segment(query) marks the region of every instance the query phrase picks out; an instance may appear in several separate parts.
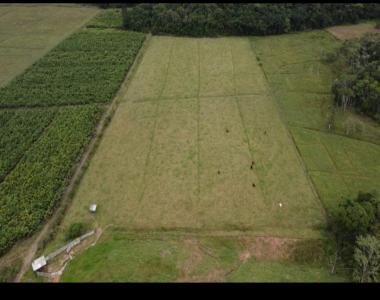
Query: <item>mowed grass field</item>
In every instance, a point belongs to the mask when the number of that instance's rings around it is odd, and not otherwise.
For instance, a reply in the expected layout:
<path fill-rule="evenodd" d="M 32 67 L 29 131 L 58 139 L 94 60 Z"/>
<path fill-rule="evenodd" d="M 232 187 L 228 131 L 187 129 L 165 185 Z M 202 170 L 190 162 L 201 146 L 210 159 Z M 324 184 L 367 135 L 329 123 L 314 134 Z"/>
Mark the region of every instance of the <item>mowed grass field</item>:
<path fill-rule="evenodd" d="M 1 67 L 0 78 L 0 87 L 5 85 L 15 76 L 19 74 L 27 67 L 45 54 L 62 40 L 96 15 L 100 11 L 94 7 L 85 7 L 73 4 L 69 5 L 39 4 L 25 4 L 21 5 L 13 4 L 0 4 L 0 63 Z"/>
<path fill-rule="evenodd" d="M 322 62 L 323 55 L 338 46 L 339 42 L 326 31 L 313 31 L 312 32 L 252 39 L 252 44 L 258 57 L 262 64 L 274 97 L 279 105 L 282 116 L 287 122 L 291 131 L 293 138 L 325 207 L 330 211 L 337 205 L 342 197 L 353 197 L 360 191 L 380 190 L 380 128 L 376 123 L 349 111 L 343 112 L 338 110 L 333 122 L 331 116 L 333 104 L 333 98 L 331 92 L 331 86 L 334 76 L 329 66 Z M 333 124 L 330 130 L 328 124 Z"/>
<path fill-rule="evenodd" d="M 320 237 L 320 228 L 326 223 L 322 206 L 311 185 L 289 134 L 281 120 L 266 83 L 264 75 L 254 56 L 249 39 L 243 38 L 193 39 L 187 38 L 153 37 L 137 71 L 83 178 L 62 225 L 63 229 L 75 222 L 85 222 L 98 226 L 105 227 L 110 224 L 127 230 L 242 231 L 258 234 L 291 237 Z M 88 205 L 96 202 L 100 208 L 94 217 L 88 213 Z"/>

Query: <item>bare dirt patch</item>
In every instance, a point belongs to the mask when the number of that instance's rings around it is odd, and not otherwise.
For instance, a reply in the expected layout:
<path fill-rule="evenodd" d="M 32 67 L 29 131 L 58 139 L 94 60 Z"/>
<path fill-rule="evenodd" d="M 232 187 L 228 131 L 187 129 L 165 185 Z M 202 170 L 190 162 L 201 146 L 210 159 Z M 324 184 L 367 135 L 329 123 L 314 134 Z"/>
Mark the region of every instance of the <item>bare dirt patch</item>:
<path fill-rule="evenodd" d="M 257 237 L 255 238 L 243 238 L 242 243 L 245 249 L 240 253 L 239 257 L 240 261 L 245 262 L 252 257 L 263 259 L 282 260 L 290 259 L 294 245 L 297 239 L 284 238 L 274 237 Z"/>
<path fill-rule="evenodd" d="M 361 24 L 342 26 L 336 26 L 328 28 L 327 31 L 329 32 L 336 37 L 341 40 L 346 40 L 360 37 L 368 33 L 380 33 L 380 29 L 376 29 L 374 24 L 368 23 L 364 23 L 366 24 Z"/>

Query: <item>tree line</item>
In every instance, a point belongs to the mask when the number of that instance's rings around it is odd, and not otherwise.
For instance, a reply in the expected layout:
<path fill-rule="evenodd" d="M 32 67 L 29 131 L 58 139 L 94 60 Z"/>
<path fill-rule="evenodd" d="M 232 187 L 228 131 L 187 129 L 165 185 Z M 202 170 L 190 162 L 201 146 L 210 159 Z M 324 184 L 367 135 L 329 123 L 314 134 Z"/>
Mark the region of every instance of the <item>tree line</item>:
<path fill-rule="evenodd" d="M 203 4 L 197 3 L 182 3 L 174 4 L 160 3 L 154 4 L 142 3 L 140 4 L 123 6 L 123 17 L 124 27 L 130 30 L 149 32 L 156 34 L 164 34 L 198 36 L 233 35 L 261 35 L 278 34 L 311 29 L 316 29 L 339 24 L 350 23 L 355 23 L 363 19 L 380 18 L 380 5 L 376 3 L 334 3 L 323 4 L 313 3 L 284 3 L 278 4 L 268 3 L 228 3 L 224 4 L 214 3 Z"/>
<path fill-rule="evenodd" d="M 335 96 L 335 100 L 336 104 L 344 109 L 351 107 L 355 108 L 359 112 L 363 113 L 380 122 L 380 34 L 369 34 L 359 39 L 355 39 L 344 42 L 342 46 L 335 52 L 326 57 L 328 61 L 333 64 L 339 75 L 333 84 L 332 90 Z"/>

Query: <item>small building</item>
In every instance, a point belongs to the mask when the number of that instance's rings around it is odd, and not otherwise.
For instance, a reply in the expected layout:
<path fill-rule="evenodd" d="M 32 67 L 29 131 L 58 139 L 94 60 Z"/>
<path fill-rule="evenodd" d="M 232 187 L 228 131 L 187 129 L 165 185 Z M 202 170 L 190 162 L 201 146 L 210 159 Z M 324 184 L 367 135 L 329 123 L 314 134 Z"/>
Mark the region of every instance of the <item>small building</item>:
<path fill-rule="evenodd" d="M 32 267 L 33 271 L 37 271 L 43 267 L 47 264 L 47 260 L 45 256 L 42 256 L 36 259 L 32 262 Z"/>
<path fill-rule="evenodd" d="M 95 213 L 97 209 L 97 204 L 91 204 L 89 208 L 89 210 L 91 213 Z"/>

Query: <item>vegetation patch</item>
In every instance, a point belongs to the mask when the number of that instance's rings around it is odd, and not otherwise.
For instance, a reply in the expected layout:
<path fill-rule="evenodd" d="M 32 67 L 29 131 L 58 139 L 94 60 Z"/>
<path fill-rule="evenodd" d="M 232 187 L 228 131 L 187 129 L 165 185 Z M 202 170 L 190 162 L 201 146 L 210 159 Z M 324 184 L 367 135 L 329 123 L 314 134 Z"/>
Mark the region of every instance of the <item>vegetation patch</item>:
<path fill-rule="evenodd" d="M 144 40 L 144 35 L 140 33 L 117 31 L 110 32 L 93 29 L 88 29 L 75 33 L 26 70 L 23 74 L 19 75 L 6 86 L 0 90 L 0 107 L 26 107 L 76 104 L 105 103 L 110 101 L 116 93 Z"/>
<path fill-rule="evenodd" d="M 289 3 L 276 5 L 263 3 L 249 4 L 218 4 L 214 3 L 206 4 L 195 3 L 177 4 L 151 4 L 145 3 L 131 6 L 125 6 L 123 10 L 124 26 L 129 30 L 148 31 L 157 34 L 169 34 L 199 36 L 208 36 L 229 34 L 234 35 L 264 35 L 277 34 L 310 29 L 322 28 L 338 24 L 354 23 L 361 19 L 379 18 L 380 12 L 380 6 L 374 3 L 370 4 L 313 4 Z"/>
<path fill-rule="evenodd" d="M 111 8 L 102 11 L 94 18 L 89 21 L 86 25 L 87 28 L 122 28 L 123 26 L 122 12 L 120 8 Z"/>

